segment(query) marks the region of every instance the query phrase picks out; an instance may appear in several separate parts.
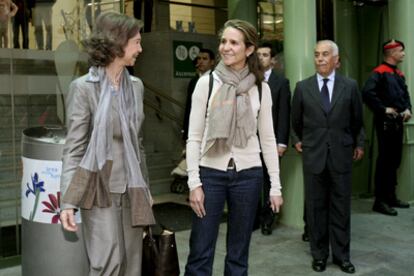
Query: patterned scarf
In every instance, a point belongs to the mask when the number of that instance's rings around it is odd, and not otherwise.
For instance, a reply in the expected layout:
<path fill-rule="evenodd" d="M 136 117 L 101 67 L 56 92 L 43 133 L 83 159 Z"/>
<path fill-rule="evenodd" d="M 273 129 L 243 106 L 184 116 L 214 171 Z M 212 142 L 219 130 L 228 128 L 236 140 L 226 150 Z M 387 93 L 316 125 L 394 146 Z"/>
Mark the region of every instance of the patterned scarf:
<path fill-rule="evenodd" d="M 214 147 L 218 152 L 224 152 L 234 146 L 242 148 L 247 146 L 248 139 L 256 133 L 255 124 L 255 120 L 251 106 L 250 96 L 247 93 L 251 87 L 255 85 L 256 78 L 249 70 L 247 66 L 240 71 L 233 70 L 221 61 L 215 69 L 215 72 L 222 81 L 223 85 L 219 89 L 212 100 L 209 115 L 209 125 L 204 153 Z"/>

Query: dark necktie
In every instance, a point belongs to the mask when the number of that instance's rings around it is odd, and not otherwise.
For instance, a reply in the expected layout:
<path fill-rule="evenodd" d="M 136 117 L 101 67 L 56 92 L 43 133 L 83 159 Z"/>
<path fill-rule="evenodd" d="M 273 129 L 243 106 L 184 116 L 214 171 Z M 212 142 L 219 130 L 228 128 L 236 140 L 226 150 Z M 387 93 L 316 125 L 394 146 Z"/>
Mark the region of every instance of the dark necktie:
<path fill-rule="evenodd" d="M 324 108 L 326 112 L 329 112 L 330 108 L 329 90 L 327 86 L 327 81 L 328 83 L 329 79 L 325 78 L 323 80 L 324 83 L 321 89 L 321 94 L 323 105 Z"/>

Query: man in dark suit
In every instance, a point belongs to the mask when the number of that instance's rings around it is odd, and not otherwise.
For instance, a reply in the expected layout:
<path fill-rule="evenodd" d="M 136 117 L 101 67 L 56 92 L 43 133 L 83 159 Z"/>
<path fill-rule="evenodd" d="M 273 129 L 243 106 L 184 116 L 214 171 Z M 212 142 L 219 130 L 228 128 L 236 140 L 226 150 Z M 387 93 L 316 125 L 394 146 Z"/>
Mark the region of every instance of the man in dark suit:
<path fill-rule="evenodd" d="M 403 144 L 403 122 L 408 121 L 411 117 L 411 103 L 409 94 L 404 75 L 396 66 L 403 61 L 405 55 L 403 42 L 396 40 L 391 40 L 384 43 L 383 48 L 384 59 L 383 63 L 375 68 L 366 82 L 362 92 L 363 100 L 374 113 L 374 123 L 376 130 L 378 145 L 378 155 L 376 164 L 375 179 L 375 202 L 373 206 L 374 211 L 387 215 L 395 216 L 399 213 L 392 207 L 401 208 L 409 208 L 410 204 L 397 198 L 396 194 L 397 178 L 397 171 L 401 163 Z"/>
<path fill-rule="evenodd" d="M 208 49 L 202 48 L 199 52 L 195 61 L 196 76 L 191 79 L 188 85 L 187 92 L 186 106 L 184 115 L 183 128 L 182 132 L 183 134 L 182 138 L 185 142 L 188 137 L 188 131 L 189 119 L 191 108 L 191 98 L 198 80 L 201 76 L 210 74 L 212 69 L 214 68 L 215 62 L 215 56 L 212 51 Z"/>
<path fill-rule="evenodd" d="M 262 43 L 257 50 L 257 55 L 264 70 L 264 74 L 265 80 L 268 84 L 271 90 L 272 102 L 273 127 L 277 143 L 277 148 L 279 157 L 282 157 L 286 151 L 289 140 L 290 116 L 290 108 L 291 94 L 288 80 L 274 71 L 272 67 L 272 58 L 274 58 L 276 54 L 271 44 L 267 43 Z M 270 181 L 266 168 L 264 166 L 263 196 L 260 213 L 260 217 L 261 231 L 263 235 L 270 235 L 272 232 L 272 223 L 273 225 L 275 215 L 270 207 L 269 201 Z"/>
<path fill-rule="evenodd" d="M 331 245 L 333 258 L 333 263 L 339 266 L 345 273 L 355 273 L 355 267 L 350 261 L 350 209 L 352 160 L 360 160 L 363 155 L 363 140 L 358 137 L 362 131 L 362 103 L 356 82 L 334 72 L 338 62 L 338 46 L 330 40 L 322 40 L 315 45 L 314 60 L 317 74 L 297 83 L 293 97 L 292 108 L 292 126 L 297 137 L 294 145 L 297 151 L 302 153 L 307 217 L 311 251 L 313 259 L 312 266 L 313 270 L 320 272 L 324 271 L 329 253 L 329 245 Z"/>

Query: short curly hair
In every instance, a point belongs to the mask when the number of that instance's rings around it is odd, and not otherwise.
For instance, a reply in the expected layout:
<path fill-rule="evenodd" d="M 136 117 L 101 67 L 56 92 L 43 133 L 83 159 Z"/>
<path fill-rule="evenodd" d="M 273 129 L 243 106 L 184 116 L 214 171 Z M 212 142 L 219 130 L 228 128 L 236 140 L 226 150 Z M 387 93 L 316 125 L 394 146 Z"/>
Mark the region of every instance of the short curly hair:
<path fill-rule="evenodd" d="M 95 25 L 90 37 L 82 42 L 86 52 L 89 56 L 89 64 L 92 66 L 100 66 L 105 67 L 111 63 L 117 57 L 124 57 L 124 48 L 127 44 L 129 39 L 130 39 L 140 32 L 143 25 L 141 21 L 123 14 L 113 12 L 101 13 L 97 18 Z"/>

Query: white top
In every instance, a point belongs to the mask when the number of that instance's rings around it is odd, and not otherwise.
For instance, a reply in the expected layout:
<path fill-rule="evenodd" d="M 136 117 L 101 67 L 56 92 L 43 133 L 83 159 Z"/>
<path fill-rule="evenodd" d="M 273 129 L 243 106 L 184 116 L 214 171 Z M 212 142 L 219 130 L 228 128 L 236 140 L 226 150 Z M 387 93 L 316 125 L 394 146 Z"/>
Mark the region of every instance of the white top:
<path fill-rule="evenodd" d="M 199 77 L 206 76 L 204 75 L 209 75 L 211 71 L 211 70 L 212 69 L 208 70 L 203 73 L 198 73 Z"/>
<path fill-rule="evenodd" d="M 248 92 L 251 102 L 253 114 L 257 117 L 255 121 L 260 139 L 260 146 L 257 134 L 249 138 L 246 148 L 239 148 L 234 146 L 225 153 L 218 154 L 212 149 L 202 156 L 201 155 L 206 144 L 206 140 L 207 130 L 209 126 L 209 112 L 210 108 L 207 109 L 207 104 L 209 85 L 209 76 L 204 76 L 199 79 L 196 85 L 192 98 L 192 106 L 190 115 L 188 136 L 186 152 L 188 179 L 188 185 L 191 190 L 202 185 L 199 174 L 199 166 L 207 167 L 223 171 L 227 171 L 228 163 L 232 158 L 235 163 L 237 171 L 262 166 L 260 156 L 261 148 L 263 153 L 263 157 L 270 177 L 271 184 L 270 195 L 281 195 L 281 187 L 279 175 L 279 163 L 275 137 L 274 135 L 272 117 L 272 100 L 269 86 L 264 81 L 262 84 L 262 99 L 260 104 L 257 86 L 253 86 Z M 213 71 L 214 83 L 208 106 L 223 83 Z"/>

